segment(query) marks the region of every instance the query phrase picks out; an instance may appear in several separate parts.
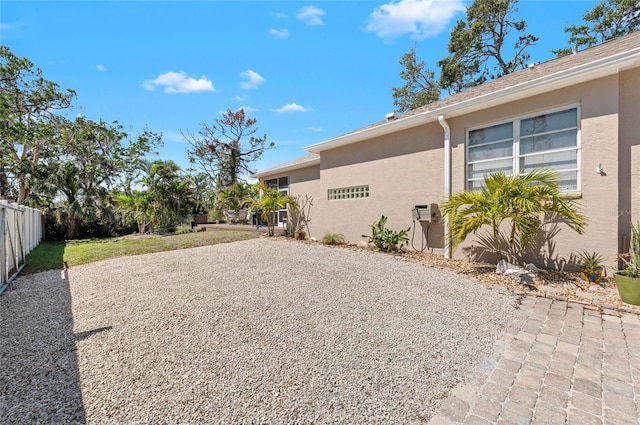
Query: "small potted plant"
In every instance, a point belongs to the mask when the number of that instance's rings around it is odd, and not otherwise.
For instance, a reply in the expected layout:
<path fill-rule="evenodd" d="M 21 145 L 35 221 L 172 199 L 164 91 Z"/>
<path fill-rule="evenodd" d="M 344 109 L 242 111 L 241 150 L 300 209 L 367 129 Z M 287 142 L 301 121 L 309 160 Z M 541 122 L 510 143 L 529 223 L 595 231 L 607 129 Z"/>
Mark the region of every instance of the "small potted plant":
<path fill-rule="evenodd" d="M 625 267 L 614 273 L 614 277 L 621 299 L 626 303 L 634 305 L 640 305 L 640 222 L 635 226 L 631 226 L 630 248 L 628 253 L 621 256 L 621 260 Z"/>
<path fill-rule="evenodd" d="M 603 256 L 597 252 L 592 252 L 584 250 L 579 253 L 578 257 L 579 261 L 578 266 L 580 270 L 581 277 L 587 282 L 600 283 L 603 268 L 602 264 L 604 260 Z"/>

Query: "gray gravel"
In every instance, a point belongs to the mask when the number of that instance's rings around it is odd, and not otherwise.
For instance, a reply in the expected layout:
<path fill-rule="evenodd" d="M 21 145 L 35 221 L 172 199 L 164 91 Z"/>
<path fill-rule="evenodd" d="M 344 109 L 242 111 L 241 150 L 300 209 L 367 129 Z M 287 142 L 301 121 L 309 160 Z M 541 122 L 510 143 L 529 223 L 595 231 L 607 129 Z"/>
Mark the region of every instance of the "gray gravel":
<path fill-rule="evenodd" d="M 279 240 L 256 239 L 237 243 L 109 260 L 69 269 L 20 277 L 0 299 L 0 410 L 1 423 L 94 423 L 98 424 L 303 423 L 426 423 L 433 415 L 438 404 L 491 350 L 504 325 L 512 318 L 517 302 L 512 296 L 486 288 L 452 272 L 405 261 L 388 255 Z"/>

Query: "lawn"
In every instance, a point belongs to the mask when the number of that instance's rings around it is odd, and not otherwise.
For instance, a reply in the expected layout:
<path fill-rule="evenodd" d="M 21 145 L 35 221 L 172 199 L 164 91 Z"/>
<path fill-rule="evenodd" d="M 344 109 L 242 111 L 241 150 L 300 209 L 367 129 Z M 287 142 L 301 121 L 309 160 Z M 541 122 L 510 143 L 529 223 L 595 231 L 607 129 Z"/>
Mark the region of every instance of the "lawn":
<path fill-rule="evenodd" d="M 79 265 L 114 257 L 135 255 L 174 250 L 239 241 L 259 237 L 259 233 L 255 232 L 228 230 L 215 230 L 177 235 L 136 238 L 117 238 L 82 240 L 76 240 L 57 242 L 41 242 L 26 258 L 26 265 L 21 274 L 26 274 Z"/>

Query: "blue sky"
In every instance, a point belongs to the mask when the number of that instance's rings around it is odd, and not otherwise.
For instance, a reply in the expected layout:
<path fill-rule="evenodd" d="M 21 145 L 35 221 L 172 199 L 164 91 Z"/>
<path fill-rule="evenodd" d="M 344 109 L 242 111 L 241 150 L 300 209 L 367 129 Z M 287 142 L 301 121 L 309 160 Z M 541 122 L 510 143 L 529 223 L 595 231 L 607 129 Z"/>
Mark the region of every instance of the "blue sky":
<path fill-rule="evenodd" d="M 186 169 L 188 148 L 179 131 L 197 132 L 201 123 L 211 123 L 223 110 L 244 107 L 247 113 L 258 120 L 259 134 L 266 134 L 278 147 L 266 152 L 254 168 L 263 169 L 304 155 L 303 147 L 329 139 L 377 121 L 393 110 L 391 87 L 401 85 L 399 59 L 416 41 L 418 56 L 436 71 L 436 62 L 445 55 L 450 32 L 457 19 L 463 19 L 465 8 L 471 1 L 445 0 L 345 1 L 51 1 L 3 0 L 0 6 L 0 41 L 19 56 L 28 58 L 44 71 L 44 77 L 78 93 L 70 118 L 81 114 L 92 120 L 119 121 L 132 135 L 146 128 L 164 134 L 160 158 L 173 160 Z M 538 45 L 529 49 L 534 63 L 552 59 L 551 49 L 566 46 L 565 26 L 582 22 L 582 15 L 595 5 L 597 1 L 569 0 L 560 1 L 520 0 L 517 16 L 529 22 L 529 31 L 540 38 Z"/>

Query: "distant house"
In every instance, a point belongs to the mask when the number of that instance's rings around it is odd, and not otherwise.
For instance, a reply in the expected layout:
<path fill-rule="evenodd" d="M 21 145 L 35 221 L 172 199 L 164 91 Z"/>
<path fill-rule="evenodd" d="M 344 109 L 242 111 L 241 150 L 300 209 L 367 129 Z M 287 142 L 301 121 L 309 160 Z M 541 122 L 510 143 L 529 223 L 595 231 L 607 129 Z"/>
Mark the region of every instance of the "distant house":
<path fill-rule="evenodd" d="M 452 252 L 444 245 L 446 222 L 413 222 L 412 211 L 415 205 L 440 204 L 448 194 L 478 188 L 484 174 L 499 171 L 518 173 L 542 166 L 552 168 L 560 174 L 564 191 L 577 197 L 590 222 L 582 236 L 565 227 L 549 224 L 544 228 L 556 236 L 538 246 L 537 260 L 552 265 L 567 261 L 580 249 L 596 250 L 612 259 L 626 248 L 631 223 L 640 219 L 640 31 L 567 56 L 535 65 L 398 116 L 390 113 L 385 120 L 332 139 L 306 147 L 308 155 L 260 172 L 253 176 L 293 195 L 307 194 L 315 198 L 311 216 L 311 234 L 317 237 L 330 233 L 342 233 L 349 242 L 358 242 L 370 230 L 368 226 L 383 214 L 389 216 L 388 227 L 398 230 L 415 225 L 414 246 L 418 249 L 427 242 L 430 251 L 460 258 L 477 254 L 481 242 L 472 238 Z"/>

